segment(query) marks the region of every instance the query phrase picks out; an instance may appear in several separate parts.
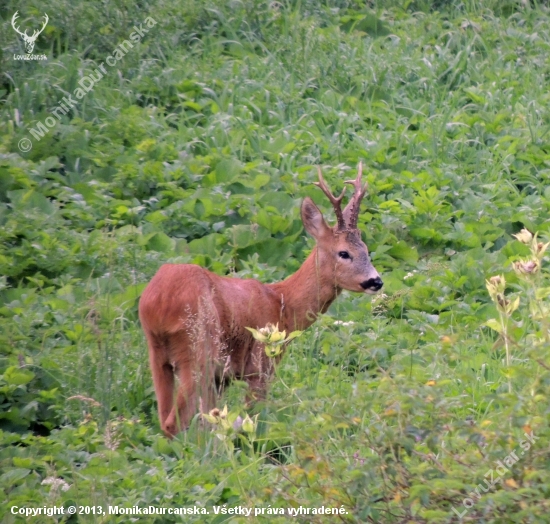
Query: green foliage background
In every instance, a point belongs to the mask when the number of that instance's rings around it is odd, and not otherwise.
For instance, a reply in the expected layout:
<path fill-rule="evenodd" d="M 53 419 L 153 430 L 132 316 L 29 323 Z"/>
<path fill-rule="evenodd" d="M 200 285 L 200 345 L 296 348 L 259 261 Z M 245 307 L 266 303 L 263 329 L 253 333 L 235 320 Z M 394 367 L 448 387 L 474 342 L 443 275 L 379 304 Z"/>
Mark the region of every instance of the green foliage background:
<path fill-rule="evenodd" d="M 17 522 L 10 506 L 78 505 L 149 506 L 346 507 L 343 522 L 458 522 L 465 497 L 473 501 L 463 520 L 481 522 L 548 522 L 550 492 L 549 436 L 550 350 L 547 342 L 534 346 L 532 335 L 547 337 L 547 328 L 532 321 L 527 298 L 548 284 L 545 269 L 531 288 L 510 272 L 508 289 L 523 301 L 511 320 L 512 366 L 505 363 L 502 339 L 483 325 L 497 314 L 484 286 L 489 276 L 509 271 L 510 263 L 529 251 L 509 236 L 524 227 L 548 237 L 550 158 L 549 129 L 550 13 L 544 4 L 515 1 L 414 2 L 153 0 L 6 1 L 0 7 L 0 484 L 7 502 L 0 509 L 2 522 Z M 253 437 L 229 444 L 198 423 L 171 443 L 160 435 L 144 340 L 137 317 L 137 298 L 162 262 L 198 263 L 218 273 L 270 281 L 284 278 L 297 269 L 313 245 L 303 234 L 298 205 L 309 194 L 331 216 L 326 202 L 312 184 L 319 163 L 335 191 L 361 160 L 365 162 L 370 190 L 359 219 L 364 238 L 385 281 L 384 294 L 374 299 L 345 293 L 324 317 L 293 344 L 279 367 Z M 29 134 L 111 54 L 150 15 L 156 24 L 42 139 Z M 13 60 L 24 48 L 9 22 L 17 9 L 30 28 L 47 11 L 50 19 L 34 50 L 48 61 Z M 493 488 L 480 490 L 489 471 L 516 449 L 531 431 L 538 439 Z M 234 384 L 224 397 L 231 410 L 243 414 L 244 384 Z M 86 515 L 59 518 L 64 522 L 127 522 L 127 517 Z M 205 522 L 205 517 L 162 517 L 157 522 Z M 208 522 L 244 522 L 248 519 L 210 514 Z M 334 522 L 334 516 L 296 517 L 301 522 Z M 17 148 L 23 138 L 33 139 L 28 154 Z M 264 516 L 257 522 L 286 522 L 288 517 Z M 67 491 L 43 480 L 64 479 Z"/>

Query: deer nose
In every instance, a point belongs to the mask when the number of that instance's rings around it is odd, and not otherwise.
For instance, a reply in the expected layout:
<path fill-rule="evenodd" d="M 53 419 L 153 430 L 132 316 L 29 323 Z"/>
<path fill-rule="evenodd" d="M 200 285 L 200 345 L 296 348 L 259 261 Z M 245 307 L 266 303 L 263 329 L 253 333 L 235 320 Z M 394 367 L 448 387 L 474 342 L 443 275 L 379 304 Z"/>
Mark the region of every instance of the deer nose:
<path fill-rule="evenodd" d="M 383 280 L 379 277 L 375 277 L 377 278 L 371 278 L 361 283 L 360 285 L 363 289 L 377 291 L 381 289 L 383 285 Z"/>

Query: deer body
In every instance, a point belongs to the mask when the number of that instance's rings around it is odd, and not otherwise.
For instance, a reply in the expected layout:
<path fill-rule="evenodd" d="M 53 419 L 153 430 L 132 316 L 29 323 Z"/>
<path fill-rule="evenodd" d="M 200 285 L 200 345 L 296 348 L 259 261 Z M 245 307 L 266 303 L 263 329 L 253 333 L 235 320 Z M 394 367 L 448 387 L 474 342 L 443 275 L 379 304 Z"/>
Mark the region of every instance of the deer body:
<path fill-rule="evenodd" d="M 308 197 L 302 203 L 302 218 L 305 228 L 317 241 L 317 245 L 297 272 L 282 282 L 265 285 L 255 280 L 224 277 L 192 264 L 167 264 L 162 266 L 146 288 L 140 300 L 139 313 L 148 344 L 150 361 L 158 404 L 161 427 L 168 437 L 187 427 L 196 411 L 206 412 L 214 407 L 217 395 L 224 383 L 233 378 L 244 380 L 249 384 L 249 400 L 262 398 L 265 394 L 268 379 L 273 371 L 274 359 L 267 357 L 262 344 L 254 339 L 246 327 L 260 329 L 269 324 L 278 324 L 281 331 L 303 330 L 314 322 L 318 314 L 326 311 L 342 289 L 361 292 L 374 293 L 382 287 L 382 281 L 370 261 L 367 250 L 356 227 L 359 202 L 364 193 L 360 183 L 361 171 L 353 183 L 357 190 L 343 214 L 339 207 L 343 194 L 337 200 L 329 193 L 320 173 L 320 186 L 334 204 L 339 225 L 332 228 L 326 224 L 320 211 Z M 179 381 L 177 396 L 174 402 L 175 375 Z"/>

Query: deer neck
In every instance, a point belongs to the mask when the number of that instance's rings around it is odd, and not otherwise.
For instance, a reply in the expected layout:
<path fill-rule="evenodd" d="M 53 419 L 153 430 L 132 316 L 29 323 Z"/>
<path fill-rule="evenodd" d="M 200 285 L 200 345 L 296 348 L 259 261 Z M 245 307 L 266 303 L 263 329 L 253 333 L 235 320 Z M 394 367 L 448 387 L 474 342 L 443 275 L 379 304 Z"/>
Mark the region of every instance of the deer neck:
<path fill-rule="evenodd" d="M 281 297 L 281 306 L 282 310 L 281 317 L 284 329 L 291 331 L 305 329 L 314 323 L 319 313 L 324 313 L 342 290 L 337 287 L 330 276 L 327 277 L 327 268 L 326 261 L 321 260 L 321 254 L 316 246 L 298 271 L 282 282 L 268 285 Z"/>

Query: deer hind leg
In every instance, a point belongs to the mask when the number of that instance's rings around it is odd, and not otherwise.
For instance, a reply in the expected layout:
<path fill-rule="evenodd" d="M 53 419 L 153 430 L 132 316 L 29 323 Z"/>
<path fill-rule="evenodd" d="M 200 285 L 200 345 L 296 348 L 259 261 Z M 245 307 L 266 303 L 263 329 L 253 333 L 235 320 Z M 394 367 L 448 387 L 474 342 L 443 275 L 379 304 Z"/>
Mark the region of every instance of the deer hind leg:
<path fill-rule="evenodd" d="M 191 420 L 197 409 L 197 403 L 196 386 L 193 374 L 191 368 L 184 368 L 180 367 L 176 370 L 179 380 L 179 385 L 175 401 L 162 427 L 165 434 L 169 437 L 176 435 L 180 431 L 187 428 Z"/>
<path fill-rule="evenodd" d="M 216 399 L 215 358 L 212 350 L 215 340 L 210 333 L 204 335 L 202 339 L 190 345 L 188 333 L 182 332 L 177 336 L 180 340 L 176 347 L 185 348 L 192 347 L 192 351 L 175 355 L 175 370 L 179 380 L 178 390 L 175 405 L 173 404 L 163 427 L 164 432 L 168 435 L 174 435 L 188 427 L 194 415 L 198 412 L 207 412 L 215 406 Z"/>
<path fill-rule="evenodd" d="M 162 428 L 165 432 L 165 423 L 172 409 L 174 402 L 174 370 L 172 365 L 168 359 L 168 354 L 166 346 L 163 342 L 146 333 L 148 343 L 150 366 L 152 371 L 152 375 L 158 406 L 159 420 Z"/>

